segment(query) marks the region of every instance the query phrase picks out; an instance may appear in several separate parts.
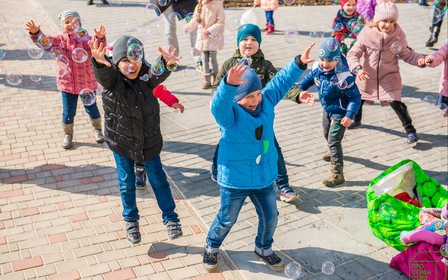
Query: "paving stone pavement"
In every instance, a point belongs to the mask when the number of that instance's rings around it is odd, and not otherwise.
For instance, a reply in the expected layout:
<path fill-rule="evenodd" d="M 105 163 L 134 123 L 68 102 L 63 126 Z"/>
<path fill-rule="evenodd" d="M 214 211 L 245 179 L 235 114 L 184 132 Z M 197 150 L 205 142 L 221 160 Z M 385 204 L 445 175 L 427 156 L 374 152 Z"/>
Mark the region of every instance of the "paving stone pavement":
<path fill-rule="evenodd" d="M 62 135 L 60 124 L 61 102 L 55 83 L 53 62 L 47 54 L 37 61 L 29 57 L 24 44 L 14 44 L 9 40 L 24 30 L 26 21 L 33 19 L 46 33 L 55 34 L 62 32 L 56 15 L 61 11 L 70 7 L 80 12 L 83 24 L 90 32 L 101 24 L 105 24 L 109 43 L 125 33 L 133 33 L 143 39 L 148 60 L 154 59 L 157 45 L 163 45 L 162 26 L 153 15 L 145 12 L 146 1 L 125 1 L 118 7 L 103 5 L 86 6 L 83 0 L 22 0 L 18 1 L 2 1 L 1 13 L 7 20 L 7 29 L 1 29 L 0 48 L 7 52 L 0 64 L 0 279 L 197 279 L 285 279 L 283 272 L 271 272 L 252 254 L 257 222 L 257 217 L 251 203 L 245 203 L 237 222 L 222 247 L 222 264 L 218 273 L 207 274 L 202 267 L 202 251 L 206 233 L 219 207 L 219 187 L 210 180 L 208 170 L 220 132 L 209 111 L 210 93 L 200 89 L 201 76 L 190 69 L 174 72 L 164 84 L 179 97 L 186 110 L 184 114 L 176 114 L 162 104 L 162 129 L 165 142 L 162 159 L 172 185 L 185 236 L 172 241 L 168 240 L 153 193 L 150 189 L 137 192 L 142 228 L 142 244 L 132 246 L 126 241 L 113 157 L 105 144 L 96 144 L 85 112 L 79 105 L 75 125 L 75 148 L 66 152 L 60 146 Z M 278 202 L 280 216 L 275 238 L 275 248 L 289 262 L 296 261 L 302 265 L 301 279 L 403 279 L 407 278 L 387 265 L 398 252 L 373 236 L 368 227 L 365 194 L 369 181 L 389 166 L 408 158 L 417 161 L 423 169 L 446 187 L 448 183 L 448 132 L 435 107 L 428 106 L 421 100 L 426 96 L 437 97 L 438 83 L 442 68 L 420 69 L 400 62 L 403 84 L 403 100 L 407 104 L 421 139 L 417 145 L 405 145 L 405 135 L 398 120 L 390 108 L 383 109 L 377 104 L 365 107 L 363 125 L 359 129 L 347 131 L 344 141 L 346 183 L 342 187 L 331 189 L 323 187 L 320 181 L 327 176 L 328 165 L 320 159 L 326 147 L 321 130 L 321 107 L 318 101 L 314 106 L 301 105 L 285 100 L 276 108 L 276 134 L 284 154 L 292 187 L 300 194 L 300 198 L 292 204 Z M 274 15 L 277 30 L 274 35 L 264 36 L 261 47 L 266 56 L 278 67 L 282 67 L 291 57 L 302 52 L 308 42 L 315 41 L 317 45 L 324 39 L 309 37 L 310 32 L 325 32 L 336 14 L 337 6 L 281 7 Z M 398 4 L 400 15 L 399 22 L 407 34 L 409 45 L 418 52 L 429 54 L 447 41 L 446 19 L 441 37 L 433 50 L 423 46 L 429 35 L 427 10 L 413 4 Z M 227 27 L 225 48 L 217 53 L 221 64 L 236 49 L 236 38 L 231 26 L 247 9 L 231 8 L 226 10 Z M 298 24 L 301 39 L 295 44 L 286 44 L 281 31 L 283 27 L 292 23 Z M 184 64 L 193 68 L 181 22 L 178 33 Z M 24 79 L 20 85 L 12 86 L 6 82 L 6 73 L 21 74 Z M 329 276 L 320 272 L 323 261 L 332 261 L 336 271 Z M 259 8 L 255 8 L 259 26 L 264 25 L 264 12 Z M 31 74 L 41 77 L 39 82 L 30 81 Z"/>

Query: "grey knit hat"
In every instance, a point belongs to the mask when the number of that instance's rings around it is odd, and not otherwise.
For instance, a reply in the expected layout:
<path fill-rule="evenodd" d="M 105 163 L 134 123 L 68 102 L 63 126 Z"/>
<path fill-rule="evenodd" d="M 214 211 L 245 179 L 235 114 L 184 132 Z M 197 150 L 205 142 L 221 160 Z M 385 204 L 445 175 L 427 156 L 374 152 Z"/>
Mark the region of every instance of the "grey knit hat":
<path fill-rule="evenodd" d="M 58 17 L 61 22 L 62 23 L 67 17 L 72 16 L 76 17 L 78 19 L 80 27 L 81 25 L 81 21 L 79 13 L 73 10 L 65 10 L 61 12 Z"/>

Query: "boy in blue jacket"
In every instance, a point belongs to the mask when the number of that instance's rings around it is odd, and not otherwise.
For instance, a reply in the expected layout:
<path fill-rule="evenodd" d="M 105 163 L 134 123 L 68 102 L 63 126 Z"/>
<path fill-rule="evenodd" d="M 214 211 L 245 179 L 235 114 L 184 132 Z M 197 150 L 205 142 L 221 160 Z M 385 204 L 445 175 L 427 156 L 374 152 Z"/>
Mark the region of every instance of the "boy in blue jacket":
<path fill-rule="evenodd" d="M 324 132 L 324 136 L 328 143 L 329 152 L 324 155 L 323 159 L 330 162 L 331 173 L 327 179 L 323 180 L 323 184 L 328 187 L 334 187 L 345 182 L 343 171 L 343 158 L 342 141 L 346 128 L 351 124 L 352 120 L 359 110 L 361 99 L 359 91 L 355 83 L 355 78 L 348 69 L 346 61 L 340 50 L 339 42 L 333 38 L 329 38 L 323 42 L 318 51 L 319 57 L 319 61 L 314 64 L 311 71 L 299 82 L 298 87 L 305 91 L 313 85 L 316 85 L 321 103 L 323 107 L 323 114 L 322 123 Z"/>
<path fill-rule="evenodd" d="M 232 67 L 227 74 L 221 81 L 211 101 L 211 111 L 220 127 L 221 135 L 217 166 L 218 170 L 217 181 L 220 186 L 220 208 L 210 228 L 206 241 L 203 262 L 205 269 L 210 272 L 215 270 L 218 266 L 217 259 L 219 248 L 236 221 L 245 199 L 249 196 L 255 207 L 259 220 L 257 235 L 255 241 L 255 254 L 273 270 L 283 270 L 284 262 L 272 251 L 273 236 L 276 228 L 278 216 L 274 186 L 273 184 L 277 176 L 277 152 L 274 144 L 274 108 L 303 73 L 306 68 L 306 64 L 314 60 L 308 58 L 313 44 L 310 44 L 302 55 L 294 58 L 262 89 L 262 85 L 254 69 L 241 64 Z"/>

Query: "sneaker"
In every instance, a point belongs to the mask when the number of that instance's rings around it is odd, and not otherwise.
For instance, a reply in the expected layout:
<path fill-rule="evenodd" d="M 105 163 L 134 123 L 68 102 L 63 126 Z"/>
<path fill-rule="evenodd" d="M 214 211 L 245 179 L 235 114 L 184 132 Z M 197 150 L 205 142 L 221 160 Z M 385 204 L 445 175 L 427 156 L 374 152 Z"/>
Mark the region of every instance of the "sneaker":
<path fill-rule="evenodd" d="M 285 186 L 280 189 L 280 200 L 288 203 L 297 199 L 298 197 L 298 196 L 291 187 L 287 186 Z"/>
<path fill-rule="evenodd" d="M 322 158 L 324 161 L 329 162 L 331 161 L 331 158 L 330 151 L 326 151 L 323 155 Z"/>
<path fill-rule="evenodd" d="M 166 224 L 167 228 L 168 237 L 171 241 L 172 240 L 183 235 L 182 229 L 181 228 L 181 224 L 180 224 L 176 221 L 170 221 Z"/>
<path fill-rule="evenodd" d="M 278 255 L 273 252 L 273 253 L 267 256 L 263 256 L 254 251 L 255 255 L 267 264 L 270 269 L 277 271 L 283 270 L 284 266 L 285 268 L 285 264 L 284 262 Z"/>
<path fill-rule="evenodd" d="M 213 165 L 211 165 L 209 170 L 211 178 L 212 181 L 217 182 L 217 174 L 214 172 Z"/>
<path fill-rule="evenodd" d="M 218 261 L 218 252 L 212 253 L 206 251 L 208 250 L 204 249 L 204 253 L 203 262 L 204 267 L 208 272 L 212 272 L 216 270 L 218 266 L 217 259 Z"/>
<path fill-rule="evenodd" d="M 141 190 L 145 189 L 146 185 L 146 173 L 144 169 L 145 168 L 136 167 L 135 169 L 136 185 L 136 189 Z"/>
<path fill-rule="evenodd" d="M 137 244 L 141 242 L 141 235 L 139 229 L 139 222 L 137 221 L 132 221 L 130 222 L 126 222 L 127 239 L 130 243 L 135 244 Z"/>
<path fill-rule="evenodd" d="M 203 73 L 203 70 L 202 61 L 198 61 L 196 64 L 196 71 L 200 73 Z"/>
<path fill-rule="evenodd" d="M 407 143 L 409 144 L 416 143 L 419 139 L 419 138 L 416 133 L 409 133 L 407 136 Z"/>
<path fill-rule="evenodd" d="M 348 129 L 353 129 L 358 128 L 361 124 L 361 122 L 353 121 L 352 121 L 350 125 L 349 124 Z"/>

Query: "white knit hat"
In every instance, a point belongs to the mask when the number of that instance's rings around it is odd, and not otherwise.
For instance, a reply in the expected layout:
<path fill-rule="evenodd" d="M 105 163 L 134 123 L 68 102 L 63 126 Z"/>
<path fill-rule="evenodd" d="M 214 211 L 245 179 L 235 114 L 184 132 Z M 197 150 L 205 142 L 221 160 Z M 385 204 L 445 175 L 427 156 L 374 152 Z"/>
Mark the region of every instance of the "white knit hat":
<path fill-rule="evenodd" d="M 397 7 L 394 3 L 390 2 L 380 2 L 382 3 L 378 3 L 375 9 L 374 22 L 378 22 L 384 20 L 392 20 L 395 22 L 399 21 L 398 20 L 398 11 Z"/>

